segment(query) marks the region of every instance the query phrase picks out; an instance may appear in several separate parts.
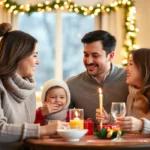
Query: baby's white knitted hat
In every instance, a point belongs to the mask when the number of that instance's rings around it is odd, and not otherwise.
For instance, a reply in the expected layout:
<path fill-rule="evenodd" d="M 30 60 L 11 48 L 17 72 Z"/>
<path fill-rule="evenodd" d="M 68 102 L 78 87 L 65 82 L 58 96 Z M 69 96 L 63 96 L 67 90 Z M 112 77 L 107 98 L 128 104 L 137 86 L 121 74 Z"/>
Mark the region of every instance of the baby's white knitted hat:
<path fill-rule="evenodd" d="M 61 80 L 51 79 L 52 80 L 48 80 L 48 81 L 44 83 L 41 96 L 41 100 L 44 104 L 46 93 L 49 89 L 55 86 L 59 86 L 63 88 L 66 92 L 67 96 L 67 101 L 65 109 L 66 108 L 69 106 L 70 102 L 70 92 L 68 86 L 65 81 Z"/>

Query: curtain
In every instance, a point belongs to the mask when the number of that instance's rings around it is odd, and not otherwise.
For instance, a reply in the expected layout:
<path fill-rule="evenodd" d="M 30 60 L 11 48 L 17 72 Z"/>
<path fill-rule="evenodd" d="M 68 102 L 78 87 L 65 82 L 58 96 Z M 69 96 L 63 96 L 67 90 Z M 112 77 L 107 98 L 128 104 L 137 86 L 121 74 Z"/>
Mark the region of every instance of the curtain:
<path fill-rule="evenodd" d="M 117 41 L 117 45 L 115 51 L 115 56 L 113 60 L 113 63 L 118 64 L 120 65 L 122 60 L 122 53 L 123 49 L 122 49 L 125 36 L 124 31 L 125 33 L 124 28 L 124 23 L 125 25 L 124 16 L 124 9 L 122 8 L 117 9 L 119 10 L 113 11 L 111 13 L 107 13 L 103 14 L 99 17 L 100 19 L 100 29 L 105 30 L 109 32 L 116 37 Z"/>
<path fill-rule="evenodd" d="M 18 16 L 8 12 L 8 11 L 4 9 L 2 5 L 0 5 L 0 23 L 6 22 L 11 24 L 12 25 L 12 29 L 14 30 L 17 29 L 18 25 Z"/>
<path fill-rule="evenodd" d="M 5 9 L 4 10 L 2 5 L 0 5 L 0 6 L 0 23 L 5 22 L 11 23 L 11 13 L 8 13 Z"/>

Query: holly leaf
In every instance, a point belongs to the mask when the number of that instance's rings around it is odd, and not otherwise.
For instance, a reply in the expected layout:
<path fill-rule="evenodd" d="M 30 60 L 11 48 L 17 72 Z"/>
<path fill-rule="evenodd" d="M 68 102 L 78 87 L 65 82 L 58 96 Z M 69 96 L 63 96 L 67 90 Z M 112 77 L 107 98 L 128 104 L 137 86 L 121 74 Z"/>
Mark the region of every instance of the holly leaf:
<path fill-rule="evenodd" d="M 93 134 L 96 136 L 102 139 L 105 139 L 107 135 L 107 129 L 103 128 L 99 131 L 97 131 Z"/>

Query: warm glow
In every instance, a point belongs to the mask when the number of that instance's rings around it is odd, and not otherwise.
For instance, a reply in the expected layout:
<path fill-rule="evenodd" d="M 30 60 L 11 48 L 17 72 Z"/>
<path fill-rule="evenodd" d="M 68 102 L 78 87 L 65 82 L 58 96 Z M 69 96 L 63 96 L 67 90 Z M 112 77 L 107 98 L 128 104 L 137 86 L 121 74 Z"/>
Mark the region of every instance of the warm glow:
<path fill-rule="evenodd" d="M 51 3 L 48 1 L 46 1 L 45 4 L 48 5 Z"/>
<path fill-rule="evenodd" d="M 78 119 L 79 114 L 76 110 L 75 112 L 75 117 L 77 117 Z"/>
<path fill-rule="evenodd" d="M 56 3 L 54 6 L 55 9 L 58 9 L 59 7 L 58 3 L 57 5 Z"/>
<path fill-rule="evenodd" d="M 60 0 L 56 0 L 56 3 L 60 3 Z"/>
<path fill-rule="evenodd" d="M 0 5 L 4 4 L 3 3 L 3 1 L 0 1 Z"/>
<path fill-rule="evenodd" d="M 99 88 L 99 94 L 102 94 L 102 90 L 103 89 Z"/>

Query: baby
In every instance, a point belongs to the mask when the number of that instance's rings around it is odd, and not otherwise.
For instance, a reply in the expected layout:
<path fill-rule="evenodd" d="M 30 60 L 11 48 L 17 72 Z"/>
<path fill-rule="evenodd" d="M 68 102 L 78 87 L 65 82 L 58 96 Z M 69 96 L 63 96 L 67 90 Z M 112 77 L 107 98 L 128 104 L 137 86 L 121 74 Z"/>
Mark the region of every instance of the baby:
<path fill-rule="evenodd" d="M 70 93 L 69 89 L 67 85 L 64 81 L 60 80 L 52 79 L 53 80 L 48 80 L 44 85 L 42 91 L 41 99 L 43 103 L 43 106 L 36 111 L 36 116 L 35 123 L 39 123 L 42 125 L 48 124 L 49 121 L 56 120 L 66 121 L 67 115 L 68 107 L 70 103 Z"/>

